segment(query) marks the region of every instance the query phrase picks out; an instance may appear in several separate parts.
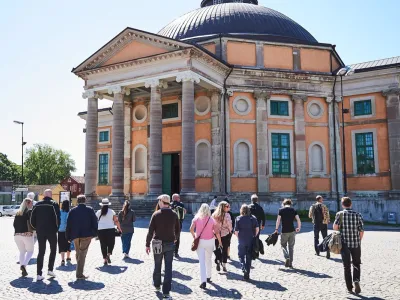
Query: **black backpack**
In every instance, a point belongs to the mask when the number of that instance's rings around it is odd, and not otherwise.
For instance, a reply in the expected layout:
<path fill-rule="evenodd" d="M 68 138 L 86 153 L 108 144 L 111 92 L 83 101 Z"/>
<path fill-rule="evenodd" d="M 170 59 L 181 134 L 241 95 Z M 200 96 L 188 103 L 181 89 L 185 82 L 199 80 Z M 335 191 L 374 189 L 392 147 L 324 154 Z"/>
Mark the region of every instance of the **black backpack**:
<path fill-rule="evenodd" d="M 323 222 L 323 217 L 324 219 L 322 205 L 320 204 L 316 204 L 314 210 L 314 223 L 317 224 L 322 224 Z"/>

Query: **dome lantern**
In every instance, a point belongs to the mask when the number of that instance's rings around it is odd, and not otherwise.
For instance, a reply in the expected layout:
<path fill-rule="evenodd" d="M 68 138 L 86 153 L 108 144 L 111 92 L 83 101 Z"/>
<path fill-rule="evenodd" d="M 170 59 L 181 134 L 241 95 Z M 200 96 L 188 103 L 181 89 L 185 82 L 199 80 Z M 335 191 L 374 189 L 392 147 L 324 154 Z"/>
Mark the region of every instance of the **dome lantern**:
<path fill-rule="evenodd" d="M 258 0 L 202 0 L 201 5 L 201 7 L 203 7 L 220 4 L 229 3 L 246 3 L 251 4 L 258 5 Z"/>

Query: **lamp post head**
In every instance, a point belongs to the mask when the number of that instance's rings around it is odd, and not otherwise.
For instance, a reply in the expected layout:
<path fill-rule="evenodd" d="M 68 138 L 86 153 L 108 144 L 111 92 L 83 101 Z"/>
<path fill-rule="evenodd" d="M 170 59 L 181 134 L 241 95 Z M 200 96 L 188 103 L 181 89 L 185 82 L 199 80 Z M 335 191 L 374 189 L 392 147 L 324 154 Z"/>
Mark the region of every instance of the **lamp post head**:
<path fill-rule="evenodd" d="M 336 76 L 345 76 L 350 75 L 351 70 L 353 70 L 348 66 L 346 66 L 337 71 Z"/>
<path fill-rule="evenodd" d="M 23 125 L 25 123 L 23 122 L 14 120 L 13 122 L 17 124 Z"/>

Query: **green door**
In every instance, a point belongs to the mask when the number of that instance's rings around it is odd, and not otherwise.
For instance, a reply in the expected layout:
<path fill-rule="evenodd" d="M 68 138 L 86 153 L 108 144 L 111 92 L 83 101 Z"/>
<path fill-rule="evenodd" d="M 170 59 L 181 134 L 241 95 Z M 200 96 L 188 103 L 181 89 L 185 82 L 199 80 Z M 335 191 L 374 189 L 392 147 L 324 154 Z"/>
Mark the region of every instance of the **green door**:
<path fill-rule="evenodd" d="M 171 195 L 172 191 L 171 185 L 171 181 L 172 161 L 172 155 L 170 154 L 163 154 L 162 159 L 162 191 L 164 194 Z"/>

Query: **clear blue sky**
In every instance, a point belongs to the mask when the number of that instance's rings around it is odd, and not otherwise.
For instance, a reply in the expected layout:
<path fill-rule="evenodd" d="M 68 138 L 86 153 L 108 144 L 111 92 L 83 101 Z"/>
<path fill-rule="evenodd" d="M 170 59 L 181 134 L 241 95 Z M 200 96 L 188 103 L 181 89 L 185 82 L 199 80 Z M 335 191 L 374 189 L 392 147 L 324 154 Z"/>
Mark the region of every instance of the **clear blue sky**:
<path fill-rule="evenodd" d="M 71 154 L 76 163 L 78 176 L 84 174 L 84 121 L 77 117 L 77 112 L 86 110 L 86 102 L 81 96 L 84 82 L 69 72 L 127 26 L 155 33 L 165 25 L 179 16 L 199 7 L 201 0 L 116 0 L 112 1 L 98 0 L 75 0 L 63 1 L 41 0 L 20 0 L 18 1 L 0 1 L 0 36 L 2 40 L 0 50 L 1 115 L 0 120 L 0 151 L 8 155 L 11 160 L 20 164 L 21 155 L 20 138 L 20 126 L 13 124 L 13 120 L 25 121 L 25 139 L 30 147 L 35 143 L 46 143 L 66 151 Z M 337 45 L 337 50 L 346 64 L 361 62 L 400 55 L 399 22 L 400 0 L 342 0 L 332 1 L 310 0 L 301 1 L 289 0 L 259 0 L 260 4 L 276 10 L 288 16 L 306 28 L 318 41 Z"/>

